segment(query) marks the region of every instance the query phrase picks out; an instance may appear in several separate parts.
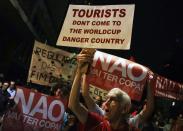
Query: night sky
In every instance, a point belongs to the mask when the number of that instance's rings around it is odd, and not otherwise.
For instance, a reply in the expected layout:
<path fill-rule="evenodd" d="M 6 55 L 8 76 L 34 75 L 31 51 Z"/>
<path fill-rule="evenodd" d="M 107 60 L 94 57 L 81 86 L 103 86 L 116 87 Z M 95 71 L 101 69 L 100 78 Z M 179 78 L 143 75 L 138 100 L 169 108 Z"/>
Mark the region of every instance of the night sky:
<path fill-rule="evenodd" d="M 183 9 L 179 1 L 177 0 L 170 2 L 165 0 L 157 1 L 159 0 L 137 1 L 131 1 L 123 0 L 125 1 L 113 0 L 105 0 L 105 2 L 100 0 L 90 0 L 91 4 L 97 5 L 114 4 L 135 4 L 135 10 L 133 26 L 132 35 L 131 49 L 129 51 L 115 50 L 102 50 L 102 51 L 122 57 L 129 59 L 131 55 L 134 57 L 136 62 L 146 66 L 156 73 L 163 76 L 175 81 L 183 83 L 182 72 L 183 74 L 183 62 L 182 58 L 183 50 L 183 26 L 182 15 Z M 7 79 L 15 79 L 15 77 L 19 77 L 23 80 L 26 80 L 27 75 L 29 67 L 33 44 L 35 38 L 26 25 L 22 20 L 16 9 L 11 5 L 9 1 L 5 0 L 0 0 L 0 60 L 0 73 L 4 73 Z M 60 23 L 64 20 L 67 8 L 69 3 L 76 4 L 83 4 L 87 2 L 79 0 L 73 0 L 71 1 L 60 1 L 57 3 L 52 2 L 52 5 L 47 3 L 51 15 L 52 21 L 56 24 L 57 35 L 52 37 L 57 38 L 61 29 Z M 57 39 L 53 39 L 49 44 L 51 45 L 55 45 Z M 28 5 L 32 6 L 30 3 Z M 70 50 L 74 52 L 71 48 Z M 28 8 L 29 6 L 25 7 Z"/>

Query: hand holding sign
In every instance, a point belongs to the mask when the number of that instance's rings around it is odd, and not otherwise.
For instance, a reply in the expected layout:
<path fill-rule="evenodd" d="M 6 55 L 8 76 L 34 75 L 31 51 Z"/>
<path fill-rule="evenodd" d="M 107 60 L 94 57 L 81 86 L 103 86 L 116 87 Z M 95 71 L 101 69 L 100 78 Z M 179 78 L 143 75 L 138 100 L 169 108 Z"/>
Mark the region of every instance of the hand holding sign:
<path fill-rule="evenodd" d="M 81 54 L 78 54 L 77 58 L 78 64 L 78 68 L 82 74 L 83 74 L 87 73 L 88 69 L 88 66 L 90 62 L 91 64 L 93 57 L 93 56 L 96 50 L 94 49 L 81 49 L 83 50 L 79 53 Z"/>

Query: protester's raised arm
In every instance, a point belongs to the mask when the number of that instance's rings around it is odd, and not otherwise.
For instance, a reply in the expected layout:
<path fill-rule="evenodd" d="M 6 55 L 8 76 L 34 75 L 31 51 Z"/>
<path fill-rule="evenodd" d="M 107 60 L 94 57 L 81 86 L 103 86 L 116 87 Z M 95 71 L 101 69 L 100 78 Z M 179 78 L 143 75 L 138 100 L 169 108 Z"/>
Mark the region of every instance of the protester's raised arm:
<path fill-rule="evenodd" d="M 140 113 L 141 117 L 141 121 L 142 123 L 148 120 L 151 116 L 154 110 L 154 91 L 152 85 L 151 81 L 152 83 L 154 79 L 153 77 L 153 73 L 151 71 L 149 72 L 148 73 L 147 88 L 147 93 L 146 98 L 147 102 L 143 109 Z"/>
<path fill-rule="evenodd" d="M 94 100 L 90 97 L 89 90 L 89 85 L 87 81 L 86 80 L 86 75 L 83 76 L 82 91 L 82 95 L 84 99 L 86 104 L 89 111 L 91 111 L 95 112 L 96 108 L 95 110 L 96 107 L 96 104 Z"/>
<path fill-rule="evenodd" d="M 84 106 L 82 103 L 81 104 L 79 100 L 80 90 L 80 85 L 83 73 L 84 74 L 86 74 L 87 70 L 86 65 L 87 67 L 87 64 L 91 62 L 91 56 L 87 54 L 79 54 L 77 57 L 78 65 L 75 77 L 73 83 L 72 88 L 70 94 L 68 106 L 75 114 L 80 122 L 84 124 L 86 122 L 88 115 L 88 111 Z"/>
<path fill-rule="evenodd" d="M 84 107 L 79 101 L 80 88 L 80 84 L 82 75 L 80 71 L 78 69 L 76 73 L 76 74 L 72 87 L 70 94 L 68 106 L 75 114 L 79 120 L 80 122 L 85 123 L 87 118 L 87 111 Z"/>
<path fill-rule="evenodd" d="M 91 97 L 89 93 L 89 84 L 86 79 L 86 75 L 83 75 L 82 89 L 81 93 L 82 91 L 82 95 L 85 101 L 85 103 L 89 111 L 96 112 L 97 112 L 97 106 L 95 102 Z M 93 55 L 96 50 L 95 49 L 91 49 L 87 50 L 88 49 L 84 50 L 83 49 L 83 53 L 88 52 L 88 55 L 89 53 L 92 57 Z"/>

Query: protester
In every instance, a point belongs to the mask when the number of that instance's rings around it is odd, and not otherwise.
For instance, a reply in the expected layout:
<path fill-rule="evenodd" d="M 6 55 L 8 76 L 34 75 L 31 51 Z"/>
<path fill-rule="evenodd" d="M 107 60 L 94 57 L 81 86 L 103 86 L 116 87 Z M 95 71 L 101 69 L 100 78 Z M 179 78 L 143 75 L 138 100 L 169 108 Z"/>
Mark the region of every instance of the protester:
<path fill-rule="evenodd" d="M 5 92 L 7 92 L 7 87 L 8 89 L 9 83 L 8 82 L 4 82 L 2 86 L 2 90 Z"/>
<path fill-rule="evenodd" d="M 173 120 L 174 119 L 168 119 L 166 123 L 163 128 L 163 131 L 170 131 L 171 129 L 172 124 Z"/>
<path fill-rule="evenodd" d="M 93 99 L 95 99 L 95 103 L 100 107 L 102 106 L 103 101 L 102 96 L 98 96 L 98 95 Z"/>
<path fill-rule="evenodd" d="M 54 91 L 54 95 L 55 97 L 63 100 L 63 99 L 67 100 L 69 96 L 70 91 L 69 93 L 70 90 L 69 89 L 71 88 L 66 85 L 62 83 L 63 84 L 59 84 L 55 85 L 56 87 L 55 86 L 53 93 Z"/>
<path fill-rule="evenodd" d="M 2 116 L 6 110 L 7 108 L 7 104 L 9 100 L 10 95 L 7 91 L 8 84 L 6 81 L 4 84 L 3 82 L 2 88 L 0 90 L 0 116 Z"/>
<path fill-rule="evenodd" d="M 8 82 L 4 82 L 1 89 L 0 90 L 0 106 L 1 104 L 0 109 L 0 116 L 4 115 L 4 114 L 8 109 L 12 108 L 15 104 L 14 99 L 13 99 L 15 95 L 15 89 L 14 84 L 15 84 L 13 81 L 8 89 L 8 86 L 9 85 Z"/>
<path fill-rule="evenodd" d="M 149 83 L 151 81 L 148 81 L 148 86 L 147 101 L 150 103 L 147 103 L 146 110 L 144 110 L 138 114 L 136 118 L 132 119 L 128 119 L 128 115 L 131 105 L 131 101 L 129 96 L 124 92 L 118 88 L 113 89 L 108 93 L 107 98 L 103 105 L 103 111 L 102 115 L 100 115 L 91 111 L 90 112 L 91 107 L 95 107 L 92 109 L 95 109 L 96 105 L 92 100 L 93 99 L 89 99 L 89 102 L 86 101 L 88 108 L 88 109 L 82 105 L 79 101 L 79 97 L 80 83 L 82 78 L 82 80 L 83 86 L 87 86 L 86 80 L 86 76 L 87 70 L 86 65 L 92 61 L 92 54 L 91 54 L 86 51 L 84 52 L 86 53 L 80 53 L 77 58 L 78 62 L 78 65 L 76 74 L 72 87 L 70 95 L 68 107 L 74 112 L 78 119 L 83 125 L 82 129 L 79 130 L 89 131 L 93 130 L 94 131 L 99 130 L 104 131 L 119 131 L 123 130 L 127 131 L 133 128 L 131 126 L 130 124 L 134 124 L 135 127 L 136 123 L 134 123 L 135 119 L 138 119 L 138 123 L 142 123 L 148 119 L 152 113 L 153 112 L 154 104 L 153 94 Z M 127 122 L 131 121 L 129 124 Z"/>
<path fill-rule="evenodd" d="M 16 91 L 15 83 L 16 82 L 12 81 L 11 80 L 10 85 L 7 90 L 7 91 L 10 95 L 9 99 L 13 99 L 15 97 Z"/>
<path fill-rule="evenodd" d="M 53 83 L 50 91 L 52 92 L 51 95 L 53 95 L 55 98 L 60 99 L 67 105 L 69 97 L 70 90 L 68 89 L 70 89 L 69 85 L 71 85 L 63 81 L 60 81 L 56 83 Z M 63 121 L 61 125 L 61 131 L 72 131 L 72 130 L 74 131 L 75 129 L 73 120 L 74 121 L 71 116 L 72 116 L 71 112 L 68 111 L 68 109 L 64 112 Z"/>
<path fill-rule="evenodd" d="M 174 124 L 172 126 L 172 130 L 170 131 L 183 131 L 183 119 L 182 114 L 179 114 L 176 119 Z"/>
<path fill-rule="evenodd" d="M 67 109 L 64 115 L 64 121 L 62 125 L 61 131 L 75 131 L 78 127 L 78 121 L 76 117 L 72 111 L 68 108 Z"/>
<path fill-rule="evenodd" d="M 2 124 L 5 112 L 7 111 L 8 107 L 9 99 L 10 95 L 7 91 L 7 88 L 9 84 L 6 82 L 4 83 L 3 83 L 2 87 L 0 89 L 0 130 L 2 125 Z"/>

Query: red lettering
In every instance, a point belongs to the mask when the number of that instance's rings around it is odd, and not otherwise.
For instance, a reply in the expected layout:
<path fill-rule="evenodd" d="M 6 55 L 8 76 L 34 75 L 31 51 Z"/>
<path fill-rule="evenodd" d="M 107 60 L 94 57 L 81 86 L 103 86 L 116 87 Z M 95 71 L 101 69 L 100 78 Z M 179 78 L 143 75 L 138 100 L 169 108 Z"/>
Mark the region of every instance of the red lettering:
<path fill-rule="evenodd" d="M 85 9 L 87 10 L 83 9 L 75 9 L 71 10 L 73 11 L 73 17 L 82 17 L 93 18 L 91 17 L 96 18 L 102 18 L 107 17 L 105 18 L 112 17 L 124 17 L 126 14 L 126 9 L 120 9 L 116 8 L 118 9 L 105 9 L 107 10 L 103 9 L 102 10 L 98 9 Z"/>

